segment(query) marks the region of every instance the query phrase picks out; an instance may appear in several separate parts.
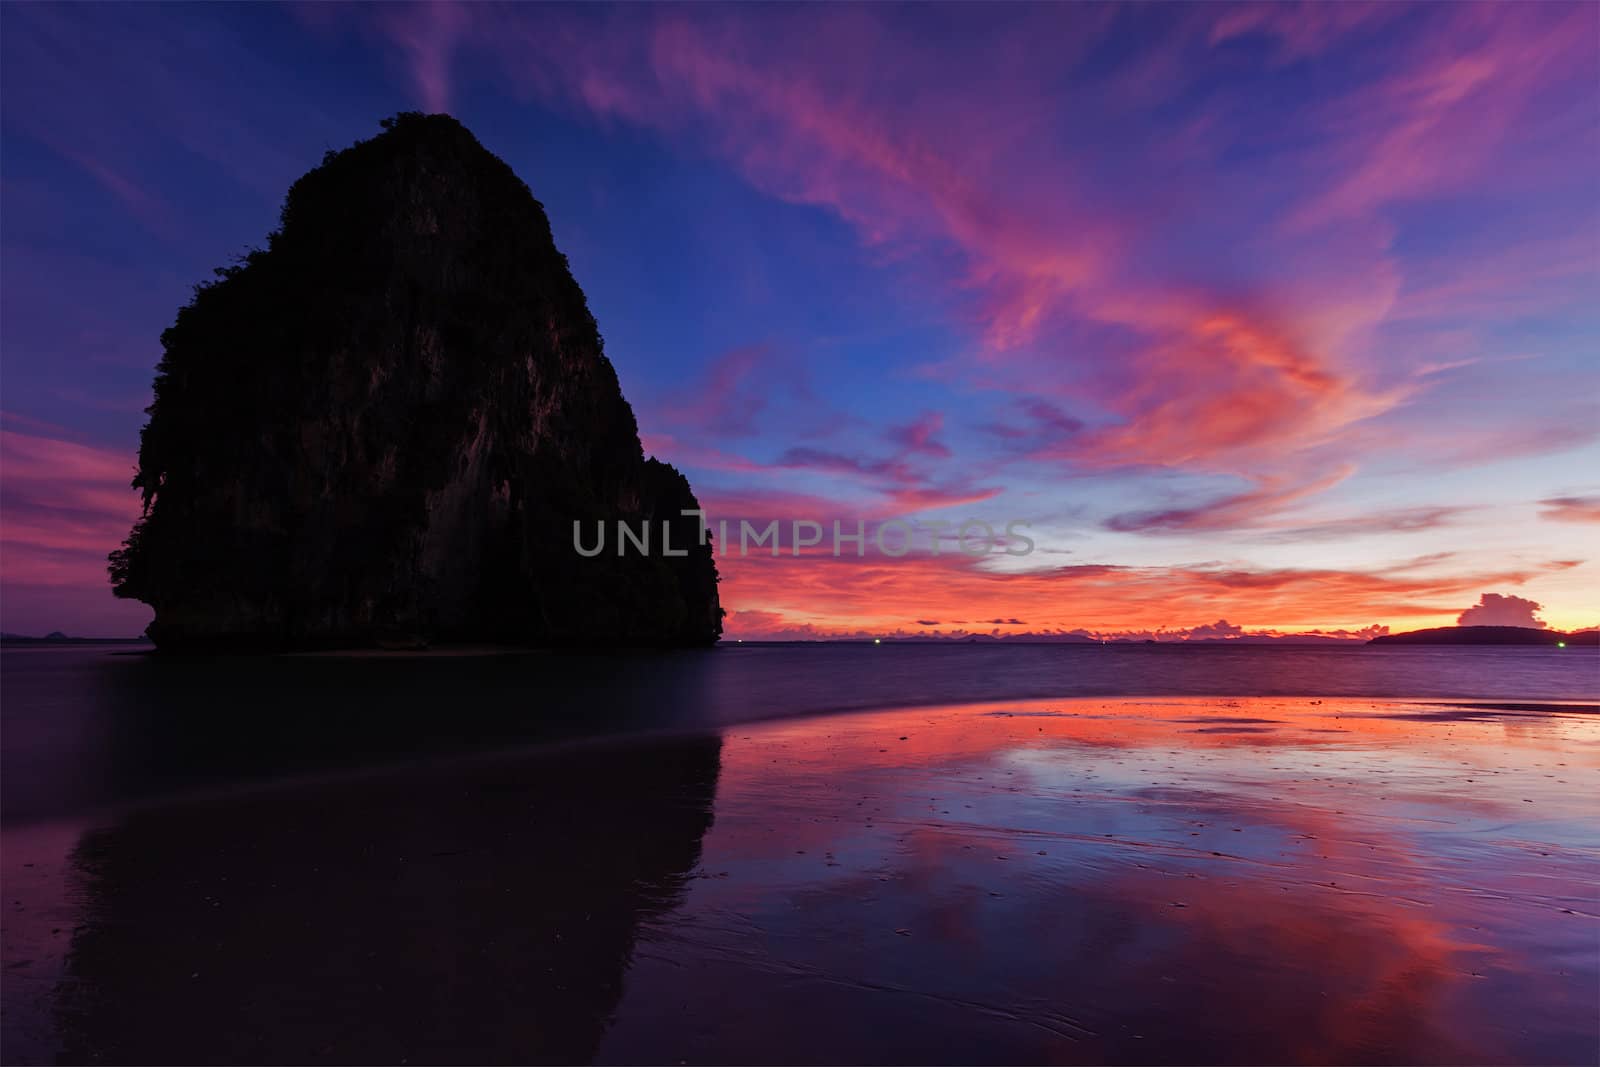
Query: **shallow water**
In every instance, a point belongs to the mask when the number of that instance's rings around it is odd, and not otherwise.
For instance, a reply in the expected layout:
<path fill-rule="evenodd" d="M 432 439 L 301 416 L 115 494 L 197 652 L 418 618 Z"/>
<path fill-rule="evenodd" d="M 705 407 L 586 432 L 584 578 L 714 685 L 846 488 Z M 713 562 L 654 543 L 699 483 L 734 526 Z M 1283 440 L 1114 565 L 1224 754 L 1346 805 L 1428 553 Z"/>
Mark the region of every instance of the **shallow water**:
<path fill-rule="evenodd" d="M 590 741 L 372 770 L 331 772 L 13 827 L 6 832 L 6 1062 L 396 1062 L 1595 1062 L 1600 1053 L 1600 789 L 1600 718 L 1591 704 L 1209 697 L 1021 700 L 787 719 L 678 735 Z"/>
<path fill-rule="evenodd" d="M 450 752 L 498 750 L 594 736 L 713 730 L 744 722 L 838 711 L 1011 699 L 1155 695 L 1463 698 L 1523 701 L 1600 699 L 1600 650 L 1535 648 L 982 645 L 728 645 L 709 650 L 653 654 L 529 653 L 503 656 L 164 658 L 108 647 L 7 648 L 0 655 L 0 815 L 8 825 L 257 781 L 433 757 Z"/>

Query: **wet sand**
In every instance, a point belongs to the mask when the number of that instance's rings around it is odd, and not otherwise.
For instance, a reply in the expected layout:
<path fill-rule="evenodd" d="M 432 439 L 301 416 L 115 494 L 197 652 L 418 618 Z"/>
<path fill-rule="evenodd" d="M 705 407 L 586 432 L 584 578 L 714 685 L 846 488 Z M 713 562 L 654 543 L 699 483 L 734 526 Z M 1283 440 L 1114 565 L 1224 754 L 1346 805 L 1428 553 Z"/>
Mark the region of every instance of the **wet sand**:
<path fill-rule="evenodd" d="M 1600 716 L 1593 705 L 1288 698 L 1023 701 L 837 715 L 727 728 L 722 733 L 590 743 L 208 793 L 79 822 L 44 822 L 5 830 L 5 1062 L 519 1062 L 1596 1063 L 1600 1050 Z"/>

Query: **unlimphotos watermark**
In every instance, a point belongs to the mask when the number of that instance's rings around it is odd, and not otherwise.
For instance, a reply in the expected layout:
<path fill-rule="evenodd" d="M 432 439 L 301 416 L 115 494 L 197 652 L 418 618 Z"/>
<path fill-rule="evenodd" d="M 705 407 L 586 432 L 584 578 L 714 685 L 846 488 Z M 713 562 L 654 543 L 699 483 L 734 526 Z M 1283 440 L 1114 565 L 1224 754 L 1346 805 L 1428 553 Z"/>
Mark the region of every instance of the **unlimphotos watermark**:
<path fill-rule="evenodd" d="M 811 519 L 769 520 L 762 526 L 747 520 L 719 519 L 715 521 L 717 554 L 726 557 L 736 541 L 738 556 L 749 556 L 752 548 L 777 557 L 784 554 L 785 545 L 793 557 L 801 556 L 804 549 L 831 547 L 832 556 L 843 556 L 850 545 L 856 556 L 866 556 L 869 546 L 878 554 L 893 558 L 903 557 L 916 549 L 921 534 L 931 555 L 937 556 L 951 544 L 962 554 L 979 558 L 994 553 L 1023 557 L 1034 552 L 1035 542 L 1020 531 L 1031 524 L 1014 518 L 999 525 L 1004 534 L 998 534 L 996 525 L 976 518 L 957 524 L 939 519 L 912 523 L 894 518 L 876 524 L 869 533 L 866 520 L 831 520 L 831 524 Z M 614 553 L 620 557 L 630 553 L 676 557 L 688 556 L 689 546 L 672 544 L 672 524 L 665 519 L 653 525 L 660 538 L 652 539 L 652 523 L 615 520 Z M 607 552 L 607 523 L 597 520 L 591 525 L 592 537 L 586 538 L 583 521 L 573 520 L 573 546 L 578 555 L 589 559 Z M 679 514 L 697 519 L 699 544 L 704 545 L 712 527 L 703 511 L 689 508 Z"/>

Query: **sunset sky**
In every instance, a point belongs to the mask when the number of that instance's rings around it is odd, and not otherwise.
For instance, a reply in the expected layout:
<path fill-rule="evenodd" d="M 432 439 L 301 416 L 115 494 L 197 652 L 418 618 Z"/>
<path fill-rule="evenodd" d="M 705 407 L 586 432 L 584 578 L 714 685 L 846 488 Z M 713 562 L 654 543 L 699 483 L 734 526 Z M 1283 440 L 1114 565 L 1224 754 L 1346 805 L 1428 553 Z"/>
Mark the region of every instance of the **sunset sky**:
<path fill-rule="evenodd" d="M 152 613 L 110 596 L 103 563 L 139 510 L 129 482 L 162 332 L 197 282 L 265 238 L 291 181 L 398 110 L 450 111 L 530 184 L 586 293 L 650 452 L 683 468 L 714 518 L 1030 523 L 1034 554 L 976 560 L 958 552 L 720 559 L 729 637 L 1082 630 L 1097 634 L 1346 631 L 1448 625 L 1485 593 L 1537 602 L 1548 625 L 1575 630 L 1600 621 L 1600 5 L 1315 6 L 517 6 L 0 6 L 0 497 L 0 629 L 132 636 Z M 1470 622 L 1532 619 L 1522 601 L 1492 599 Z"/>

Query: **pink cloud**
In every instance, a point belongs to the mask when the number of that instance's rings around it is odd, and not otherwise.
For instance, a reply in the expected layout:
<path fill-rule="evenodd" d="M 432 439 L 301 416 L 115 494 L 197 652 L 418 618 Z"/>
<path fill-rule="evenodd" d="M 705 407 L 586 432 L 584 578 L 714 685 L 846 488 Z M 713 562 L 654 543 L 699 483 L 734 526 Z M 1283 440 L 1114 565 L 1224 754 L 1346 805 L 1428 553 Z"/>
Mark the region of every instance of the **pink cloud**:
<path fill-rule="evenodd" d="M 0 429 L 0 582 L 4 583 L 5 628 L 23 633 L 60 629 L 88 635 L 130 635 L 139 631 L 150 616 L 147 608 L 115 602 L 106 580 L 106 555 L 123 541 L 139 511 L 139 496 L 129 487 L 134 465 L 131 455 L 68 440 L 46 427 L 40 433 Z M 31 421 L 7 415 L 7 423 L 29 425 Z M 48 613 L 51 604 L 61 605 L 65 615 Z"/>
<path fill-rule="evenodd" d="M 1485 593 L 1480 596 L 1478 603 L 1460 614 L 1456 624 L 1463 626 L 1504 626 L 1534 628 L 1544 628 L 1548 625 L 1536 616 L 1543 605 L 1530 599 L 1492 593 Z"/>
<path fill-rule="evenodd" d="M 943 415 L 936 412 L 927 412 L 910 424 L 890 428 L 887 435 L 891 441 L 898 444 L 908 453 L 924 455 L 942 459 L 951 457 L 951 450 L 936 437 L 943 428 Z"/>
<path fill-rule="evenodd" d="M 1466 506 L 1441 505 L 1419 506 L 1367 511 L 1360 514 L 1310 521 L 1302 519 L 1275 524 L 1264 533 L 1265 539 L 1283 542 L 1300 542 L 1338 540 L 1374 534 L 1412 533 L 1437 529 L 1447 526 L 1473 509 Z"/>
<path fill-rule="evenodd" d="M 381 7 L 379 13 L 383 32 L 404 51 L 423 108 L 430 113 L 449 112 L 452 100 L 452 65 L 457 46 L 468 27 L 470 16 L 463 5 L 442 0 L 419 0 L 411 3 Z"/>
<path fill-rule="evenodd" d="M 1374 53 L 1373 77 L 1309 114 L 1312 151 L 1279 159 L 1262 172 L 1312 192 L 1274 208 L 1285 224 L 1271 249 L 1271 217 L 1240 216 L 1269 234 L 1219 234 L 1293 281 L 1260 282 L 1231 293 L 1202 292 L 1182 265 L 1160 266 L 1164 233 L 1114 190 L 1098 189 L 1058 130 L 1072 128 L 1057 85 L 1041 83 L 1037 74 L 1089 49 L 1115 18 L 1079 9 L 1038 9 L 985 33 L 985 45 L 1009 61 L 950 77 L 949 57 L 898 32 L 891 17 L 871 9 L 655 10 L 628 18 L 473 7 L 454 37 L 491 56 L 518 87 L 606 122 L 634 124 L 712 152 L 770 195 L 830 211 L 855 227 L 864 245 L 892 261 L 955 263 L 942 277 L 925 267 L 916 272 L 948 310 L 968 317 L 999 386 L 1032 394 L 1040 377 L 1069 380 L 1075 407 L 1103 416 L 1090 431 L 1057 426 L 1054 447 L 1032 449 L 1035 459 L 1091 466 L 1156 465 L 1244 475 L 1262 484 L 1258 500 L 1299 499 L 1281 484 L 1324 485 L 1297 475 L 1299 453 L 1331 447 L 1359 451 L 1354 429 L 1418 396 L 1418 381 L 1377 384 L 1361 355 L 1402 288 L 1380 211 L 1394 200 L 1447 188 L 1502 147 L 1542 90 L 1584 58 L 1572 29 L 1584 17 L 1442 9 L 1429 14 L 1430 33 L 1408 35 Z M 1217 8 L 1171 18 L 1168 31 L 1117 72 L 1162 68 L 1168 89 L 1193 73 L 1196 54 L 1256 38 L 1276 42 L 1278 64 L 1306 59 L 1396 17 L 1385 5 L 1291 8 L 1274 5 Z M 1216 169 L 1229 119 L 1223 104 L 1134 148 L 1121 173 L 1181 162 L 1204 166 L 1194 196 L 1205 210 L 1253 192 L 1243 178 Z M 1067 351 L 1060 328 L 1068 322 L 1118 334 L 1127 369 Z M 1114 91 L 1114 78 L 1082 87 L 1087 99 L 1151 131 L 1146 97 Z M 729 382 L 708 391 L 708 404 L 737 390 L 738 365 L 728 364 Z M 418 59 L 415 77 L 425 83 L 434 68 Z M 412 37 L 396 30 L 396 41 L 410 53 Z M 1178 233 L 1199 225 L 1179 214 Z"/>
<path fill-rule="evenodd" d="M 1600 494 L 1587 496 L 1569 496 L 1549 498 L 1540 501 L 1542 518 L 1565 522 L 1600 523 Z"/>
<path fill-rule="evenodd" d="M 651 412 L 651 422 L 672 428 L 673 432 L 696 432 L 723 438 L 743 437 L 754 433 L 762 415 L 768 411 L 771 393 L 777 389 L 789 390 L 802 386 L 795 376 L 765 345 L 748 345 L 730 349 L 712 359 L 695 385 L 664 398 Z"/>
<path fill-rule="evenodd" d="M 1036 147 L 976 116 L 972 127 L 952 128 L 949 116 L 862 90 L 814 56 L 776 51 L 739 18 L 715 20 L 660 19 L 632 49 L 601 45 L 572 60 L 583 105 L 605 116 L 643 123 L 668 133 L 699 132 L 757 186 L 779 197 L 826 207 L 857 226 L 869 246 L 941 244 L 961 251 L 966 271 L 950 280 L 952 297 L 971 296 L 989 358 L 1004 359 L 1037 341 L 1048 324 L 1065 314 L 1136 330 L 1145 337 L 1137 385 L 1099 393 L 1095 400 L 1121 417 L 1123 429 L 1073 444 L 1071 458 L 1100 463 L 1183 463 L 1265 445 L 1303 446 L 1397 403 L 1399 394 L 1373 392 L 1315 348 L 1290 340 L 1290 331 L 1236 305 L 1218 304 L 1176 287 L 1131 280 L 1124 265 L 1133 231 L 1128 222 L 1077 198 L 1067 160 L 1021 158 Z M 830 38 L 881 42 L 909 78 L 926 73 L 887 43 L 876 20 L 852 14 Z M 1023 86 L 1001 83 L 984 114 L 1038 114 L 1041 106 Z M 1042 164 L 1059 178 L 1045 190 L 1016 195 L 1004 174 L 1036 172 Z M 648 64 L 616 67 L 606 61 L 643 52 Z"/>
<path fill-rule="evenodd" d="M 1310 481 L 1290 484 L 1274 478 L 1265 479 L 1256 489 L 1224 497 L 1199 506 L 1119 514 L 1106 521 L 1107 528 L 1122 532 L 1162 532 L 1231 529 L 1253 525 L 1295 503 L 1316 494 L 1349 477 L 1354 469 L 1347 465 L 1331 473 Z"/>
<path fill-rule="evenodd" d="M 1261 450 L 1276 447 L 1280 455 L 1330 442 L 1348 427 L 1390 409 L 1404 397 L 1404 391 L 1373 392 L 1258 315 L 1182 306 L 1181 301 L 1164 314 L 1142 313 L 1148 326 L 1169 332 L 1137 357 L 1138 377 L 1107 401 L 1124 418 L 1121 424 L 1072 440 L 1065 453 L 1098 464 L 1152 463 L 1226 470 L 1251 470 L 1259 461 Z"/>
<path fill-rule="evenodd" d="M 1506 5 L 1467 5 L 1447 9 L 1391 74 L 1336 102 L 1315 120 L 1335 134 L 1321 164 L 1334 180 L 1290 219 L 1291 226 L 1319 226 L 1365 216 L 1391 202 L 1458 186 L 1472 178 L 1551 81 L 1592 58 L 1593 16 L 1581 5 L 1559 8 Z"/>
<path fill-rule="evenodd" d="M 812 493 L 742 487 L 729 488 L 710 486 L 697 490 L 701 505 L 712 521 L 727 519 L 736 526 L 741 519 L 760 525 L 775 519 L 785 523 L 798 519 L 810 519 L 814 521 L 865 519 L 869 509 L 866 499 L 855 500 L 826 497 Z"/>
<path fill-rule="evenodd" d="M 1257 34 L 1275 39 L 1279 45 L 1278 62 L 1286 62 L 1312 55 L 1330 48 L 1348 34 L 1373 27 L 1398 16 L 1403 10 L 1400 4 L 1348 2 L 1335 4 L 1287 2 L 1218 5 L 1207 38 L 1213 46 Z"/>

